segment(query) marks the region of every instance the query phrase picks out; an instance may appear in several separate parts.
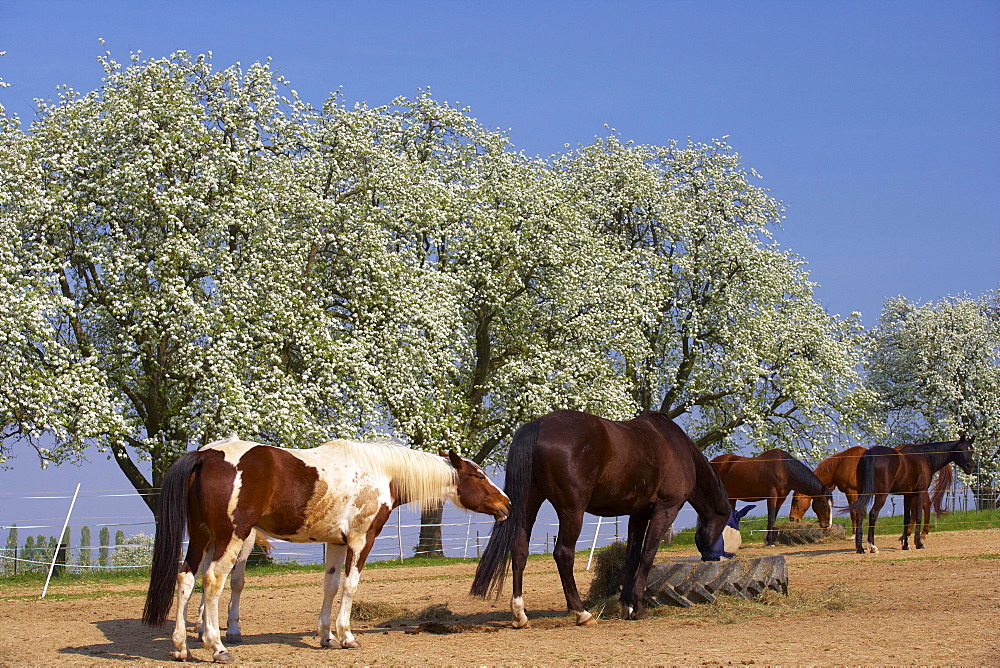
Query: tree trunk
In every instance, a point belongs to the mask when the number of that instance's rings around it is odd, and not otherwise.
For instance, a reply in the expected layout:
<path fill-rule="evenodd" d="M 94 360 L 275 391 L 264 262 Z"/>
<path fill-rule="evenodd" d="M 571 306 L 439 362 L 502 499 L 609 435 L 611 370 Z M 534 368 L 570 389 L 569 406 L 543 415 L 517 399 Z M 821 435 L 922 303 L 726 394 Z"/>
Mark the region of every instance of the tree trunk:
<path fill-rule="evenodd" d="M 426 502 L 421 512 L 421 527 L 419 540 L 413 556 L 425 557 L 429 556 L 444 557 L 442 538 L 442 531 L 443 503 Z"/>

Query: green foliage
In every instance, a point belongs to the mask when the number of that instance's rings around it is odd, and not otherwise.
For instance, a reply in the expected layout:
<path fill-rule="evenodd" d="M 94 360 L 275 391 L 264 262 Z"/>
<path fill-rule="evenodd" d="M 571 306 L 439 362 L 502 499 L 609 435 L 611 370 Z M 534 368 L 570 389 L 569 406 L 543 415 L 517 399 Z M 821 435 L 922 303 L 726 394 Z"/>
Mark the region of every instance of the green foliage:
<path fill-rule="evenodd" d="M 85 568 L 90 567 L 93 561 L 93 557 L 91 549 L 91 532 L 89 526 L 82 526 L 80 532 L 80 537 L 78 555 L 77 561 L 79 565 Z"/>
<path fill-rule="evenodd" d="M 103 568 L 105 568 L 109 565 L 110 553 L 109 545 L 110 535 L 109 528 L 106 526 L 101 528 L 99 534 L 100 548 L 98 556 L 98 565 Z"/>

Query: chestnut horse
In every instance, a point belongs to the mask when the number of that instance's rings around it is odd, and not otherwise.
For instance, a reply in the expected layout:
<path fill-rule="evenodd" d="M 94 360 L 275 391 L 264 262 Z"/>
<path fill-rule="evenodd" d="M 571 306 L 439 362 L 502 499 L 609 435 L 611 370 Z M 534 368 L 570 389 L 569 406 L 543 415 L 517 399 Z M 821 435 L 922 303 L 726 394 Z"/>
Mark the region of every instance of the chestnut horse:
<path fill-rule="evenodd" d="M 967 474 L 972 473 L 972 439 L 923 444 L 909 444 L 897 449 L 880 446 L 871 447 L 861 457 L 857 466 L 858 498 L 846 508 L 852 512 L 862 513 L 855 531 L 856 550 L 859 554 L 879 552 L 874 543 L 875 527 L 879 512 L 889 494 L 903 494 L 903 532 L 900 538 L 903 550 L 909 550 L 908 539 L 915 523 L 919 525 L 923 505 L 920 500 L 926 495 L 934 474 L 940 470 L 938 483 L 934 488 L 943 490 L 950 486 L 952 479 L 951 463 L 955 463 Z M 863 543 L 863 514 L 868 507 L 869 532 L 867 545 Z M 935 500 L 935 513 L 943 514 L 943 491 Z M 915 547 L 920 550 L 924 547 L 919 531 L 914 537 Z"/>
<path fill-rule="evenodd" d="M 626 620 L 646 617 L 643 602 L 646 579 L 660 542 L 686 501 L 699 513 L 695 542 L 705 561 L 731 514 L 724 487 L 699 449 L 674 421 L 659 413 L 647 412 L 630 421 L 618 422 L 579 412 L 566 410 L 550 413 L 518 428 L 508 452 L 504 490 L 511 499 L 511 518 L 495 525 L 471 586 L 471 594 L 480 598 L 501 590 L 509 558 L 513 575 L 511 606 L 514 628 L 527 628 L 522 585 L 532 528 L 541 504 L 548 499 L 556 511 L 560 523 L 553 553 L 569 610 L 575 614 L 578 626 L 597 622 L 584 608 L 573 575 L 576 542 L 581 532 L 584 512 L 604 517 L 629 515 L 620 616 Z"/>
<path fill-rule="evenodd" d="M 776 541 L 775 524 L 778 510 L 790 491 L 802 492 L 812 498 L 812 507 L 822 527 L 829 528 L 832 524 L 832 491 L 804 464 L 781 449 L 771 449 L 751 458 L 732 454 L 722 454 L 710 460 L 726 488 L 734 511 L 737 500 L 750 501 L 767 500 L 767 529 L 765 535 L 765 545 L 774 545 Z"/>
<path fill-rule="evenodd" d="M 388 443 L 365 443 L 337 440 L 312 449 L 290 450 L 230 438 L 183 455 L 164 476 L 148 594 L 142 620 L 151 627 L 163 624 L 177 589 L 177 612 L 173 638 L 175 660 L 187 660 L 186 609 L 198 573 L 203 573 L 204 607 L 202 641 L 216 662 L 232 662 L 232 657 L 221 642 L 218 618 L 219 599 L 227 575 L 237 561 L 244 562 L 251 549 L 255 531 L 293 542 L 327 542 L 324 597 L 317 624 L 322 647 L 356 648 L 360 646 L 350 629 L 350 612 L 362 568 L 375 540 L 394 507 L 413 501 L 450 499 L 459 507 L 492 515 L 500 522 L 509 514 L 510 500 L 490 481 L 479 467 L 451 452 L 441 457 Z M 342 596 L 334 633 L 331 629 L 330 612 L 339 588 Z M 186 529 L 190 543 L 178 574 L 177 566 Z M 344 583 L 340 583 L 340 568 L 344 568 Z"/>
<path fill-rule="evenodd" d="M 838 489 L 846 495 L 848 506 L 857 499 L 857 464 L 867 448 L 854 446 L 820 461 L 813 473 L 828 487 Z M 810 506 L 811 499 L 808 495 L 793 491 L 789 520 L 793 522 L 800 521 Z M 932 503 L 931 495 L 924 493 L 922 497 L 924 520 L 921 536 L 926 536 L 929 532 L 931 507 Z M 946 482 L 940 475 L 934 489 L 935 503 L 940 503 L 937 499 L 947 491 L 950 481 Z M 862 510 L 851 512 L 852 529 L 851 535 L 855 534 L 862 515 Z M 897 451 L 906 446 L 897 446 Z"/>

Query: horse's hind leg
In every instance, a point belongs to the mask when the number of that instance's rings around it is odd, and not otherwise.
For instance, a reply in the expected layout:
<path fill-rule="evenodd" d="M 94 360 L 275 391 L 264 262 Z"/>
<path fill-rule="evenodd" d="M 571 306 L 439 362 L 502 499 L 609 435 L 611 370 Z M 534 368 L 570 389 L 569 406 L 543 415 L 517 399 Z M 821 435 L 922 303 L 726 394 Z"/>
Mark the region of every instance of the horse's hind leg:
<path fill-rule="evenodd" d="M 874 502 L 869 514 L 868 542 L 867 551 L 874 554 L 879 551 L 875 544 L 875 528 L 878 516 L 881 509 L 884 505 L 888 494 L 876 494 L 874 498 Z"/>
<path fill-rule="evenodd" d="M 176 598 L 176 614 L 174 630 L 171 637 L 176 650 L 171 654 L 175 660 L 183 661 L 192 658 L 190 651 L 187 646 L 187 624 L 186 619 L 188 603 L 193 592 L 197 576 L 206 569 L 210 561 L 210 554 L 207 550 L 208 537 L 200 532 L 195 532 L 190 538 L 186 556 L 177 577 Z M 199 635 L 203 632 L 204 600 L 199 609 Z"/>
<path fill-rule="evenodd" d="M 526 628 L 530 626 L 525 610 L 523 598 L 523 575 L 529 551 L 530 535 L 537 516 L 542 500 L 539 496 L 529 491 L 525 504 L 525 520 L 517 530 L 511 549 L 512 587 L 512 595 L 510 605 L 513 617 L 512 628 Z"/>
<path fill-rule="evenodd" d="M 233 535 L 224 549 L 220 551 L 217 546 L 214 554 L 219 556 L 213 560 L 206 569 L 202 581 L 204 596 L 204 604 L 203 647 L 212 652 L 213 660 L 218 663 L 230 663 L 233 659 L 221 641 L 221 634 L 219 626 L 219 602 L 226 579 L 234 565 L 243 545 L 243 541 Z"/>
<path fill-rule="evenodd" d="M 576 625 L 587 625 L 596 623 L 591 613 L 585 610 L 577 588 L 573 572 L 575 557 L 575 548 L 582 526 L 583 510 L 575 512 L 558 512 L 559 520 L 559 530 L 553 554 L 559 572 L 563 587 L 568 609 L 576 615 Z"/>

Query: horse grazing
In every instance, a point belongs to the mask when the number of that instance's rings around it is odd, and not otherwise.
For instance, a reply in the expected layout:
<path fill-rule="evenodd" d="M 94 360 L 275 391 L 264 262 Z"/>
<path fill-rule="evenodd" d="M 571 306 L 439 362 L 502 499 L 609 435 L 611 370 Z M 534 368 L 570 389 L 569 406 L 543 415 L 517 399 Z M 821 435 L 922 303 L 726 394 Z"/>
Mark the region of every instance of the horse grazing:
<path fill-rule="evenodd" d="M 903 550 L 909 550 L 908 538 L 915 524 L 919 524 L 922 507 L 921 498 L 926 497 L 933 475 L 940 470 L 934 494 L 934 509 L 936 514 L 942 515 L 944 492 L 952 481 L 952 471 L 948 464 L 955 463 L 967 474 L 972 473 L 972 439 L 967 440 L 963 438 L 956 441 L 906 445 L 896 449 L 880 446 L 871 447 L 861 457 L 857 466 L 858 498 L 847 507 L 852 513 L 859 512 L 861 516 L 855 531 L 856 550 L 859 554 L 879 552 L 874 543 L 875 527 L 879 512 L 889 494 L 903 494 L 903 532 L 900 538 Z M 863 543 L 863 513 L 868 507 L 869 532 L 867 544 Z M 914 535 L 916 549 L 924 548 L 922 538 L 919 532 Z"/>
<path fill-rule="evenodd" d="M 826 487 L 838 489 L 846 495 L 848 506 L 857 499 L 857 464 L 867 448 L 854 446 L 822 460 L 814 470 L 814 473 Z M 789 520 L 795 522 L 801 520 L 808 509 L 812 500 L 808 495 L 795 491 L 792 496 L 791 508 L 789 514 Z M 922 497 L 924 512 L 924 522 L 921 535 L 926 536 L 929 532 L 931 505 L 930 495 L 924 493 Z M 852 524 L 851 536 L 855 534 L 863 513 L 859 510 L 850 512 Z M 935 493 L 938 493 L 938 485 L 934 485 Z M 898 446 L 897 450 L 906 446 Z"/>
<path fill-rule="evenodd" d="M 177 618 L 172 636 L 175 660 L 187 660 L 186 608 L 198 573 L 203 573 L 204 607 L 202 641 L 216 662 L 229 663 L 233 658 L 221 642 L 218 618 L 219 599 L 227 575 L 240 560 L 240 577 L 256 531 L 292 542 L 327 542 L 323 602 L 317 623 L 322 647 L 360 648 L 350 628 L 351 607 L 365 560 L 393 507 L 412 501 L 450 499 L 461 508 L 493 515 L 500 522 L 509 514 L 510 500 L 490 481 L 478 466 L 450 451 L 446 456 L 436 456 L 387 443 L 365 443 L 337 440 L 312 449 L 290 450 L 230 438 L 183 455 L 168 471 L 163 482 L 149 587 L 142 622 L 153 627 L 163 623 L 177 588 Z M 330 622 L 332 602 L 340 588 L 342 596 L 333 634 Z M 178 574 L 177 565 L 185 529 L 189 536 L 188 549 Z M 340 568 L 344 568 L 344 581 L 341 587 Z"/>
<path fill-rule="evenodd" d="M 673 421 L 659 413 L 646 412 L 631 421 L 617 422 L 584 413 L 566 410 L 550 413 L 518 428 L 508 452 L 504 490 L 511 499 L 511 517 L 506 523 L 496 523 L 476 572 L 470 594 L 483 598 L 501 588 L 510 558 L 513 574 L 511 606 L 514 628 L 527 628 L 522 585 L 532 528 L 541 504 L 548 499 L 558 515 L 559 529 L 553 553 L 569 610 L 575 614 L 578 626 L 597 622 L 584 608 L 573 575 L 575 551 L 585 512 L 600 516 L 630 515 L 621 602 L 622 619 L 644 619 L 643 601 L 646 580 L 661 540 L 685 502 L 689 502 L 699 514 L 695 542 L 704 560 L 732 514 L 723 486 L 700 450 Z"/>
<path fill-rule="evenodd" d="M 723 454 L 712 459 L 711 463 L 725 486 L 734 511 L 737 500 L 750 501 L 767 500 L 767 529 L 765 535 L 765 545 L 771 546 L 776 543 L 776 532 L 774 528 L 779 508 L 791 490 L 797 491 L 812 497 L 812 507 L 817 516 L 821 527 L 828 528 L 832 525 L 832 491 L 804 464 L 781 449 L 771 449 L 751 458 L 732 454 Z"/>

